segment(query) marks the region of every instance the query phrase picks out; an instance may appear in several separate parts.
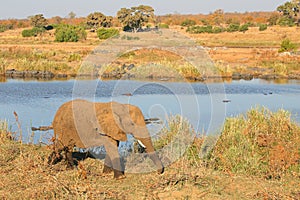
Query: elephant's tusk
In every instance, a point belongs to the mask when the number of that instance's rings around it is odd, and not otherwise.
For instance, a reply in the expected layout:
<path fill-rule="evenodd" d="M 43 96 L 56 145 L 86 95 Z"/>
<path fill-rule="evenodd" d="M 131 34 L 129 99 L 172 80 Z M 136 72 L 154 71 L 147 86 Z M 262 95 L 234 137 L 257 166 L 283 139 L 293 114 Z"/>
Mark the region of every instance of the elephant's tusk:
<path fill-rule="evenodd" d="M 137 140 L 140 145 L 144 148 L 146 148 L 146 146 L 139 140 Z"/>

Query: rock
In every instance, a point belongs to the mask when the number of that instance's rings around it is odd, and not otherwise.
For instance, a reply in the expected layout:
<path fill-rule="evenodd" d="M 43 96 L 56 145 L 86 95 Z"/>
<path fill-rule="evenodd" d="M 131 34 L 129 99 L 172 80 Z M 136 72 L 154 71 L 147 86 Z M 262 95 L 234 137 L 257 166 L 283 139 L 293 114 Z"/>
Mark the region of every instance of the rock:
<path fill-rule="evenodd" d="M 52 72 L 48 71 L 37 71 L 33 70 L 29 71 L 18 71 L 14 69 L 10 70 L 7 70 L 5 73 L 5 74 L 7 77 L 16 78 L 53 78 L 54 76 L 54 74 Z"/>
<path fill-rule="evenodd" d="M 130 64 L 127 68 L 127 70 L 130 70 L 134 68 L 136 66 L 134 64 Z"/>
<path fill-rule="evenodd" d="M 243 79 L 246 80 L 252 80 L 253 79 L 253 75 L 251 74 L 243 74 L 236 72 L 235 71 L 232 75 L 232 79 L 237 80 Z"/>
<path fill-rule="evenodd" d="M 57 74 L 56 77 L 59 78 L 67 78 L 68 77 L 67 74 Z"/>

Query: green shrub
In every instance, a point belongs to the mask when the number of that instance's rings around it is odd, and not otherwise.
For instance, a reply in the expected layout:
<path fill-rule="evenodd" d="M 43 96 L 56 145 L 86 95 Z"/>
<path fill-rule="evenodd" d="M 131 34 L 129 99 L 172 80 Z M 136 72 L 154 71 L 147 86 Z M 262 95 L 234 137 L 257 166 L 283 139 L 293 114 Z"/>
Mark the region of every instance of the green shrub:
<path fill-rule="evenodd" d="M 99 39 L 107 39 L 114 36 L 118 35 L 119 33 L 118 29 L 110 28 L 101 28 L 97 30 L 97 35 Z"/>
<path fill-rule="evenodd" d="M 0 24 L 0 32 L 3 32 L 7 30 L 13 29 L 13 25 L 12 24 L 4 25 Z"/>
<path fill-rule="evenodd" d="M 259 31 L 263 31 L 267 30 L 267 26 L 268 28 L 267 24 L 259 24 Z"/>
<path fill-rule="evenodd" d="M 288 17 L 288 16 L 284 16 L 280 18 L 279 18 L 277 22 L 278 25 L 283 26 L 287 26 L 291 27 L 295 25 L 294 20 L 294 19 Z"/>
<path fill-rule="evenodd" d="M 281 42 L 281 46 L 279 50 L 278 51 L 279 53 L 286 52 L 295 51 L 297 49 L 297 45 L 296 44 L 291 42 L 291 41 L 287 38 L 285 39 Z"/>
<path fill-rule="evenodd" d="M 192 26 L 196 25 L 196 22 L 193 20 L 188 19 L 184 20 L 181 24 L 181 26 L 186 26 L 184 27 Z"/>
<path fill-rule="evenodd" d="M 244 24 L 238 27 L 240 28 L 238 30 L 241 32 L 246 32 L 249 28 L 248 29 L 249 25 L 250 24 Z"/>
<path fill-rule="evenodd" d="M 158 26 L 158 28 L 164 29 L 168 29 L 169 27 L 169 25 L 168 24 L 160 23 Z"/>
<path fill-rule="evenodd" d="M 195 26 L 187 27 L 189 28 L 185 31 L 196 34 L 203 33 L 213 33 L 213 27 L 209 25 L 207 26 Z"/>
<path fill-rule="evenodd" d="M 25 37 L 35 37 L 39 35 L 40 34 L 41 34 L 46 31 L 46 29 L 42 27 L 34 27 L 31 29 L 26 29 L 22 31 L 22 36 Z"/>
<path fill-rule="evenodd" d="M 230 24 L 227 29 L 227 32 L 235 32 L 239 31 L 240 25 L 238 24 Z"/>
<path fill-rule="evenodd" d="M 224 32 L 224 28 L 216 26 L 217 27 L 213 27 L 212 32 L 215 33 L 220 33 Z"/>
<path fill-rule="evenodd" d="M 80 40 L 86 39 L 87 34 L 86 33 L 84 28 L 80 26 L 76 26 L 63 24 L 58 26 L 55 32 L 55 41 L 60 42 L 76 42 Z"/>

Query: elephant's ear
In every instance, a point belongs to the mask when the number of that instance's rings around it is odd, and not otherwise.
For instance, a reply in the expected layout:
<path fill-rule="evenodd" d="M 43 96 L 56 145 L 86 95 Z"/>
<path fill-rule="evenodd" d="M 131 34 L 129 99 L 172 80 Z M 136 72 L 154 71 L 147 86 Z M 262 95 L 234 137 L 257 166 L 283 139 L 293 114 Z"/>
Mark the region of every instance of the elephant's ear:
<path fill-rule="evenodd" d="M 121 141 L 125 141 L 127 140 L 127 136 L 122 127 L 121 126 L 119 119 L 114 117 L 113 116 L 111 113 L 108 113 L 97 116 L 99 125 L 100 126 L 99 129 L 100 133 L 104 134 L 116 140 Z"/>

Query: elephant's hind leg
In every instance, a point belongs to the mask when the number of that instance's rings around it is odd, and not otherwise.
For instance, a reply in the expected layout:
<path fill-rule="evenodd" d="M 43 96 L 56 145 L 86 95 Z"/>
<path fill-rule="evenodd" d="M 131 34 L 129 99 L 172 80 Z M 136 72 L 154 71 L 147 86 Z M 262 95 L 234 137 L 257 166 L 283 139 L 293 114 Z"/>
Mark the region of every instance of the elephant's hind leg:
<path fill-rule="evenodd" d="M 113 171 L 113 168 L 111 160 L 109 156 L 107 154 L 105 157 L 104 164 L 103 173 L 109 173 Z"/>
<path fill-rule="evenodd" d="M 72 151 L 68 150 L 70 149 L 66 147 L 64 150 L 65 150 L 65 155 L 67 163 L 67 168 L 73 169 L 74 167 L 74 162 L 72 154 Z"/>

